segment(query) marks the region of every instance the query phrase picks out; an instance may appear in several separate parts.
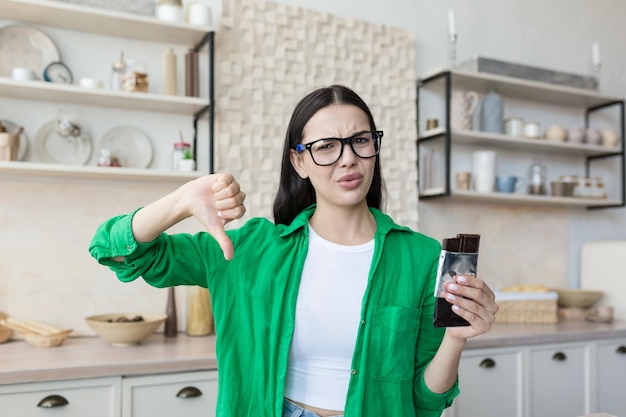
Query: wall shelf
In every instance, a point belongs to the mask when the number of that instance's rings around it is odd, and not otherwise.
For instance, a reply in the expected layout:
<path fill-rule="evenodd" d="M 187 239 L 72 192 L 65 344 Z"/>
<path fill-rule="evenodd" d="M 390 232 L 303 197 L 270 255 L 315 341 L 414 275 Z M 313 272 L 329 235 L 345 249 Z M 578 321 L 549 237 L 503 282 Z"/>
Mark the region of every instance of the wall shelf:
<path fill-rule="evenodd" d="M 616 205 L 621 204 L 619 200 L 585 198 L 571 197 L 559 197 L 521 194 L 517 193 L 482 193 L 474 191 L 456 190 L 452 190 L 450 196 L 456 201 L 484 202 L 503 203 L 516 203 L 526 205 L 563 206 L 584 207 L 602 207 L 608 205 Z M 432 198 L 445 195 L 445 190 L 441 188 L 425 190 L 421 193 L 421 198 Z"/>
<path fill-rule="evenodd" d="M 466 131 L 452 130 L 451 141 L 454 143 L 481 146 L 487 146 L 510 149 L 547 153 L 564 154 L 586 156 L 609 155 L 619 155 L 623 152 L 618 148 L 609 148 L 599 145 L 579 144 L 575 143 L 550 141 L 543 139 L 534 139 L 516 138 L 508 135 L 474 131 Z M 418 140 L 423 142 L 436 139 L 442 137 L 447 131 L 443 128 L 437 128 L 425 132 L 419 135 Z"/>
<path fill-rule="evenodd" d="M 0 15 L 3 19 L 48 25 L 110 36 L 138 39 L 153 42 L 163 42 L 187 45 L 195 45 L 201 42 L 212 28 L 194 26 L 186 23 L 176 23 L 159 20 L 154 17 L 102 9 L 86 6 L 63 3 L 49 0 L 1 0 L 0 5 Z"/>
<path fill-rule="evenodd" d="M 499 93 L 505 96 L 537 102 L 549 103 L 564 106 L 591 107 L 612 102 L 621 102 L 624 98 L 602 94 L 590 89 L 575 88 L 547 83 L 485 73 L 455 69 L 451 70 L 438 69 L 424 75 L 420 80 L 420 84 L 426 84 L 442 77 L 444 73 L 449 73 L 454 80 L 455 89 L 487 91 L 496 86 Z"/>
<path fill-rule="evenodd" d="M 36 81 L 18 81 L 5 77 L 0 77 L 0 96 L 24 100 L 99 106 L 121 110 L 162 112 L 189 115 L 194 120 L 193 152 L 197 150 L 199 118 L 208 117 L 209 172 L 213 172 L 214 105 L 214 33 L 210 27 L 203 27 L 182 23 L 165 22 L 154 17 L 48 0 L 0 0 L 0 18 L 33 24 L 48 25 L 70 30 L 141 40 L 156 43 L 174 43 L 187 45 L 198 53 L 203 47 L 208 46 L 208 98 L 156 94 L 152 93 L 115 91 L 100 89 L 89 89 L 76 85 L 65 85 Z M 186 173 L 141 169 L 118 168 L 107 170 L 97 167 L 59 165 L 30 162 L 22 163 L 0 163 L 0 174 L 28 175 L 29 170 L 32 175 L 80 178 L 117 178 L 123 180 L 139 179 L 153 181 L 178 181 L 199 176 L 200 172 Z"/>
<path fill-rule="evenodd" d="M 182 183 L 194 179 L 204 174 L 197 171 L 189 172 L 113 167 L 83 166 L 32 162 L 10 161 L 0 161 L 0 176 L 8 175 L 14 178 L 19 176 L 23 177 L 81 179 L 92 179 L 159 182 L 165 182 Z"/>
<path fill-rule="evenodd" d="M 418 182 L 419 199 L 452 198 L 456 201 L 460 200 L 504 203 L 557 205 L 575 207 L 599 208 L 622 207 L 626 206 L 626 164 L 624 152 L 626 128 L 624 124 L 625 103 L 623 98 L 602 94 L 595 91 L 484 73 L 454 69 L 450 70 L 439 69 L 423 76 L 417 84 L 418 137 L 416 141 L 418 153 L 418 173 L 420 148 L 423 144 L 438 140 L 442 145 L 445 154 L 444 187 L 431 190 Z M 578 155 L 585 159 L 585 176 L 591 176 L 591 166 L 594 161 L 610 158 L 617 158 L 619 162 L 619 199 L 613 198 L 603 199 L 543 196 L 518 194 L 486 193 L 451 189 L 451 153 L 456 151 L 455 146 L 460 144 L 476 147 L 488 147 L 511 151 L 529 151 L 556 156 L 561 155 Z M 561 142 L 553 142 L 543 139 L 532 139 L 516 138 L 502 134 L 474 131 L 452 130 L 450 121 L 451 107 L 451 93 L 453 89 L 486 92 L 496 89 L 503 97 L 555 104 L 565 107 L 582 107 L 585 111 L 585 127 L 589 127 L 589 120 L 592 113 L 611 107 L 616 107 L 619 112 L 619 123 L 617 129 L 620 139 L 617 147 L 611 148 L 595 145 Z M 420 91 L 435 83 L 443 84 L 445 105 L 445 119 L 442 127 L 421 133 L 419 123 Z"/>
<path fill-rule="evenodd" d="M 76 85 L 67 85 L 57 84 L 41 81 L 18 81 L 4 77 L 0 77 L 0 96 L 29 100 L 71 103 L 76 103 L 115 108 L 122 108 L 134 110 L 155 111 L 182 114 L 195 114 L 210 105 L 206 98 L 164 95 L 140 92 L 128 92 L 86 88 Z"/>

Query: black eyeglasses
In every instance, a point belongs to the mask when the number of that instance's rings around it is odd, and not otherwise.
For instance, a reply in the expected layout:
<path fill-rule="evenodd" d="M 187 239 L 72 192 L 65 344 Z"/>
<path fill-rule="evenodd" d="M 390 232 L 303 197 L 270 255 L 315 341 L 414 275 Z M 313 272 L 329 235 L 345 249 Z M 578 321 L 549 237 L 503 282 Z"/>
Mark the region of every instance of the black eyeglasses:
<path fill-rule="evenodd" d="M 316 140 L 306 144 L 297 144 L 295 147 L 296 152 L 300 153 L 307 149 L 310 153 L 314 163 L 320 166 L 327 166 L 336 163 L 342 156 L 344 145 L 349 144 L 354 154 L 361 158 L 366 159 L 374 157 L 379 154 L 383 131 L 363 131 L 347 138 L 325 138 Z"/>

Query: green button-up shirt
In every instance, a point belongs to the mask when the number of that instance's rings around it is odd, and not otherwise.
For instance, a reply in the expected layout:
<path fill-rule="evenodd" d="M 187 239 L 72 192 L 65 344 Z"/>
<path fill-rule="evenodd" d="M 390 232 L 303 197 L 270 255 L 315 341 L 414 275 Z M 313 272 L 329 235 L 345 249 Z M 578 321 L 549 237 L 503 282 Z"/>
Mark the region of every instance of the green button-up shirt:
<path fill-rule="evenodd" d="M 141 277 L 152 286 L 200 285 L 209 288 L 216 325 L 216 351 L 219 374 L 217 417 L 281 417 L 288 352 L 293 333 L 297 293 L 308 247 L 308 221 L 315 210 L 313 206 L 304 211 L 288 226 L 275 224 L 264 218 L 251 218 L 240 228 L 226 231 L 234 245 L 235 253 L 232 261 L 226 261 L 218 244 L 208 233 L 162 235 L 150 243 L 137 243 L 133 237 L 131 225 L 133 213 L 113 218 L 100 226 L 90 245 L 90 253 L 99 263 L 109 266 L 124 283 Z M 424 370 L 436 352 L 443 336 L 443 329 L 433 328 L 434 287 L 440 244 L 433 239 L 395 224 L 390 217 L 375 209 L 370 209 L 377 223 L 374 254 L 362 303 L 360 322 L 352 363 L 352 368 L 345 409 L 345 417 L 381 416 L 406 417 L 439 416 L 458 393 L 457 384 L 444 394 L 432 393 L 424 383 Z M 115 256 L 126 257 L 123 263 L 112 261 Z"/>

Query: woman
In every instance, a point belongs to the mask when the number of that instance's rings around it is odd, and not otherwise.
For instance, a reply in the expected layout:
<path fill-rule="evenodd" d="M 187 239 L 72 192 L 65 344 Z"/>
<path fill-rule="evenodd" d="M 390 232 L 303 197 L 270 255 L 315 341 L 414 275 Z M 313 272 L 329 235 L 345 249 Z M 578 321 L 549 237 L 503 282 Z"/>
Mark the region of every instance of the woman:
<path fill-rule="evenodd" d="M 472 325 L 441 330 L 433 327 L 434 287 L 440 247 L 437 241 L 398 225 L 382 212 L 383 190 L 379 154 L 383 133 L 377 129 L 368 107 L 357 94 L 344 86 L 332 86 L 311 92 L 296 106 L 286 133 L 279 190 L 274 204 L 274 223 L 262 218 L 253 218 L 237 229 L 225 231 L 223 225 L 244 215 L 244 194 L 231 174 L 202 176 L 132 214 L 115 217 L 99 227 L 89 250 L 98 261 L 114 270 L 123 282 L 141 277 L 152 286 L 202 285 L 211 291 L 216 327 L 219 371 L 218 416 L 439 416 L 457 394 L 457 372 L 460 355 L 467 338 L 486 332 L 493 322 L 497 309 L 492 291 L 476 276 L 457 276 L 455 282 L 447 283 L 445 294 L 456 312 Z M 194 215 L 209 233 L 167 235 L 163 232 L 175 223 Z"/>

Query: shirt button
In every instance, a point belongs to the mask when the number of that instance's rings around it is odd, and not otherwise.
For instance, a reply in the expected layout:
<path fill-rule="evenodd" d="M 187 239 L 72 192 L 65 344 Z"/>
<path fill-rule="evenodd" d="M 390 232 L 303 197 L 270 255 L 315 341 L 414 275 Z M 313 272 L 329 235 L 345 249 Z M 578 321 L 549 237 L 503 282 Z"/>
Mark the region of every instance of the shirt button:
<path fill-rule="evenodd" d="M 365 320 L 362 320 L 361 324 L 364 325 L 366 324 Z"/>
<path fill-rule="evenodd" d="M 127 251 L 131 251 L 131 246 L 129 245 L 127 245 L 126 248 Z"/>
<path fill-rule="evenodd" d="M 357 370 L 356 369 L 352 369 L 351 372 L 352 375 L 356 375 L 357 374 Z"/>

